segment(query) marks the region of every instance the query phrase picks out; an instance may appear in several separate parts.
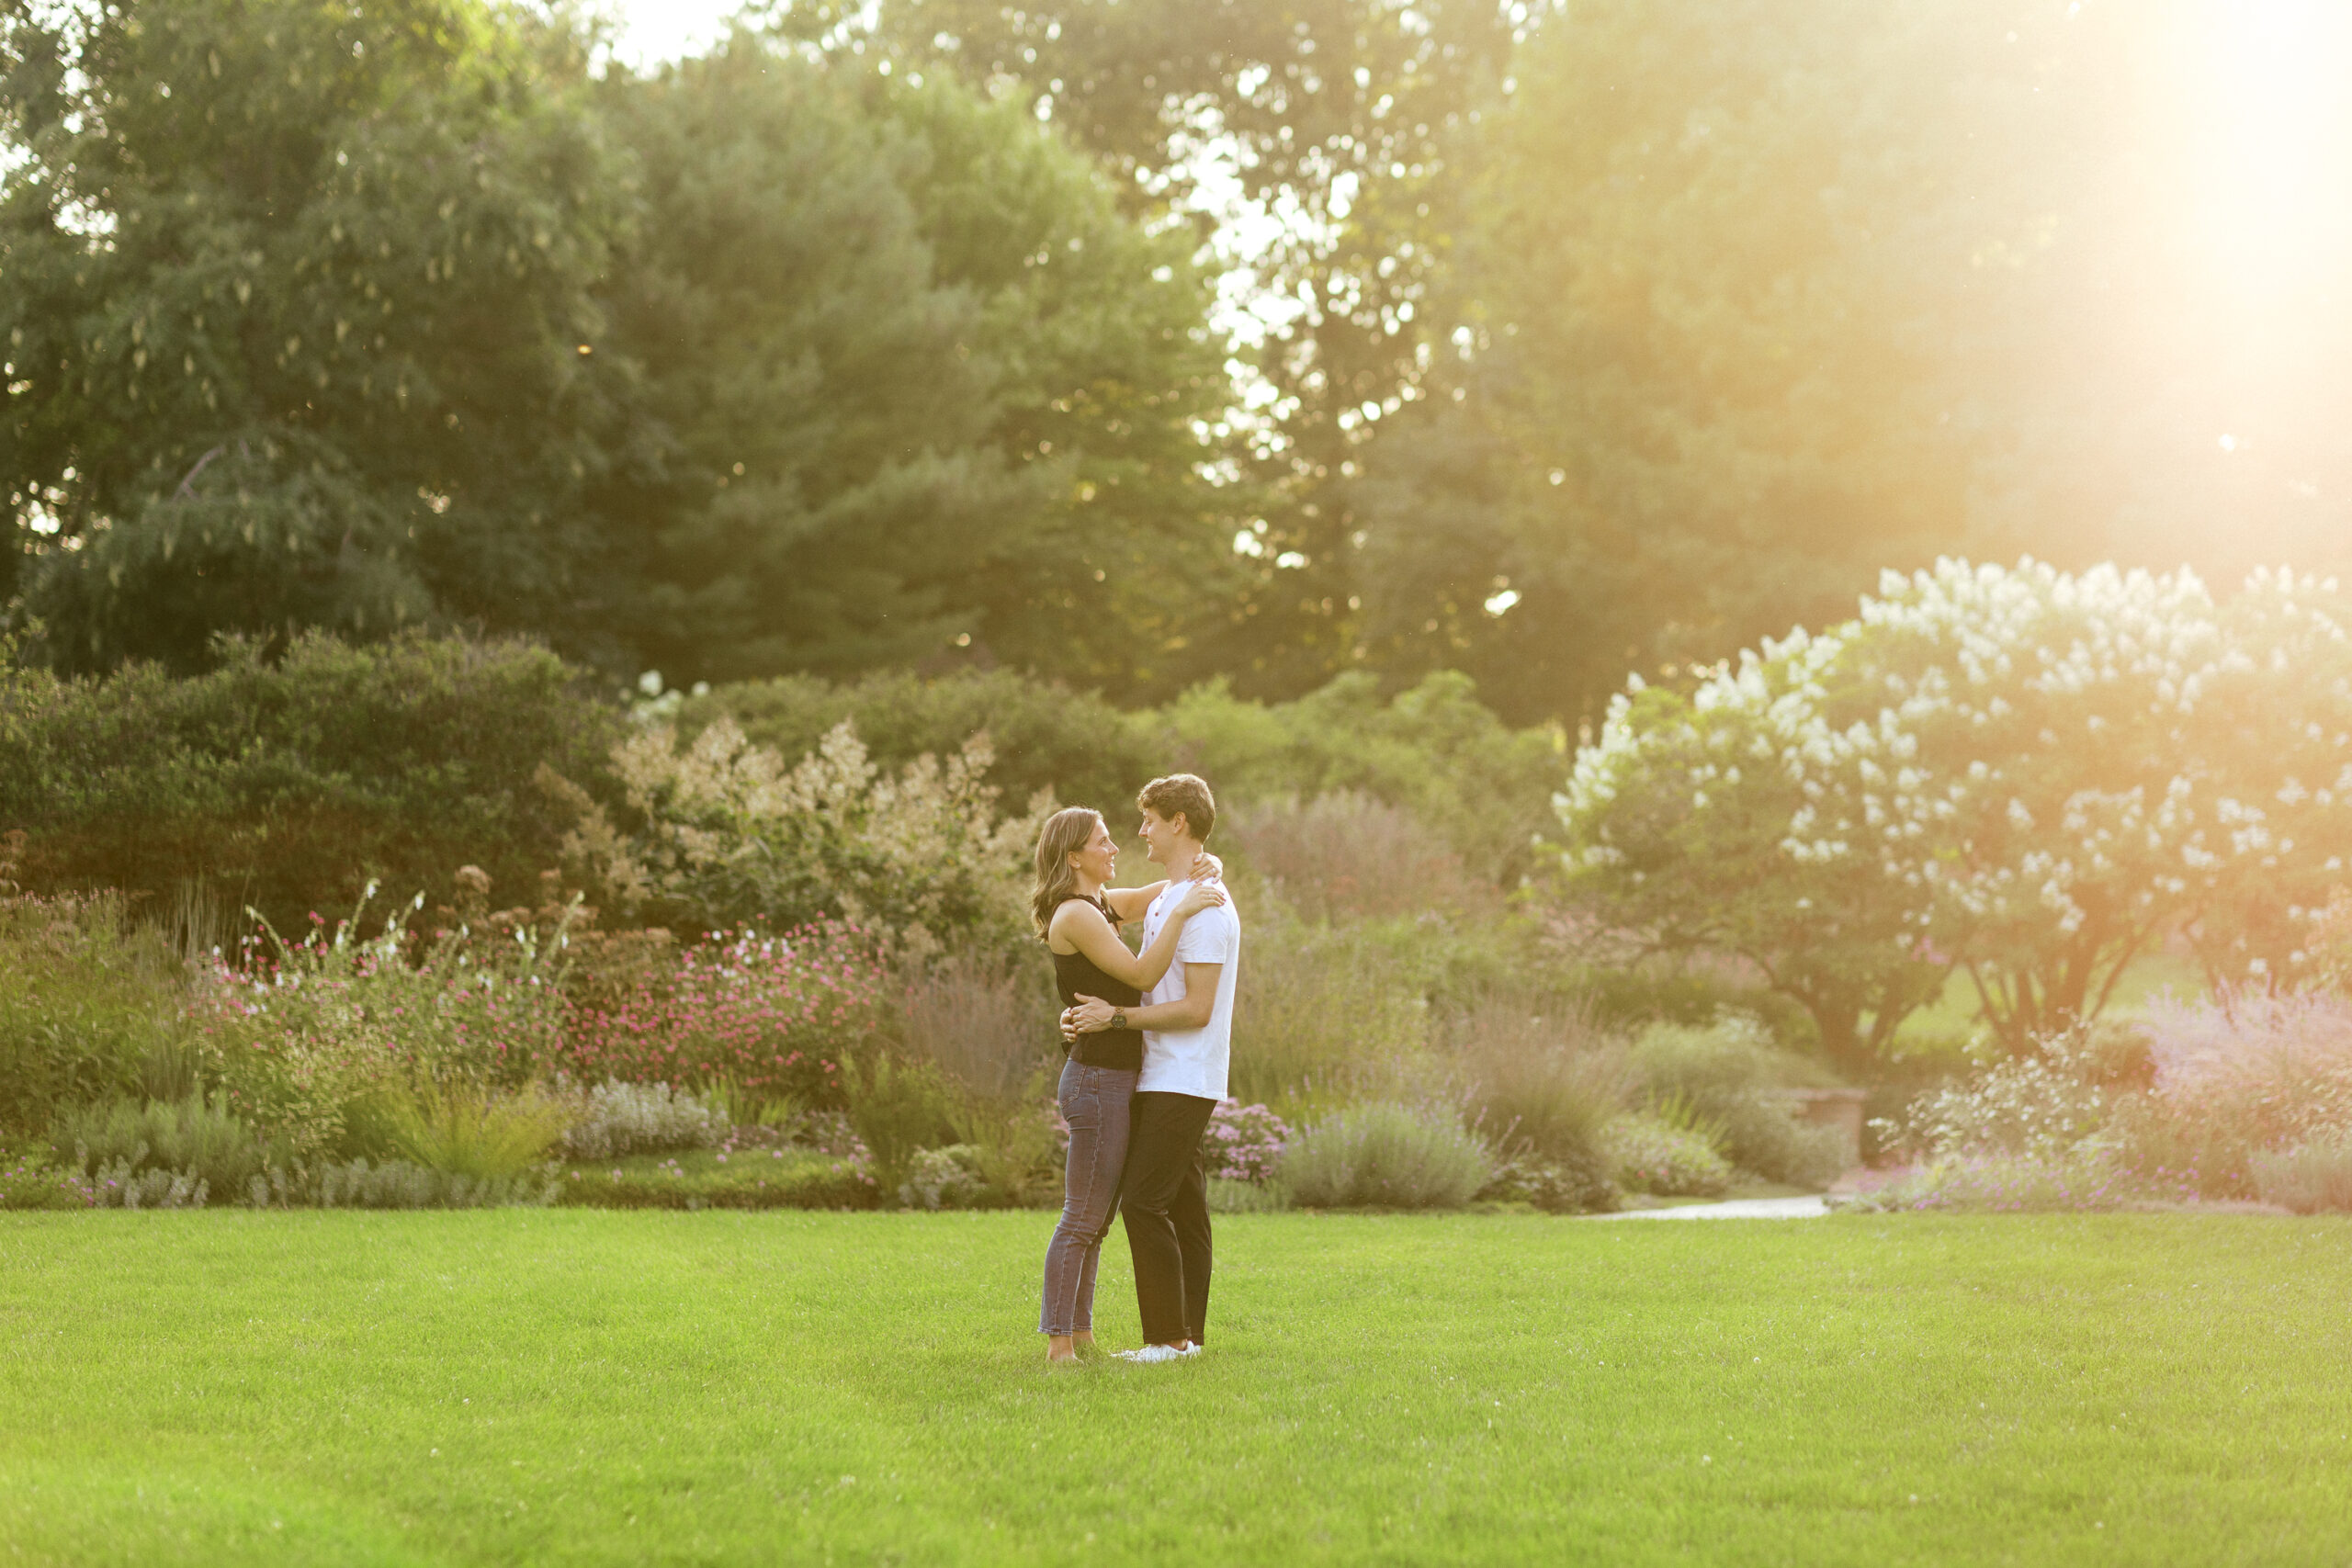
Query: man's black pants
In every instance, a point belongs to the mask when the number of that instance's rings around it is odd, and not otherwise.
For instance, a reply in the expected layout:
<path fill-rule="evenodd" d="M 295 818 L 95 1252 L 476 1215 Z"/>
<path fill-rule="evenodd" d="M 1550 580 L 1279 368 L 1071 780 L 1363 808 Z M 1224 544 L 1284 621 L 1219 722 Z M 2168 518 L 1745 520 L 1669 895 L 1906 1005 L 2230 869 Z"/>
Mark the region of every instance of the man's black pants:
<path fill-rule="evenodd" d="M 1131 1253 L 1143 1337 L 1148 1344 L 1204 1343 L 1213 1259 L 1201 1139 L 1217 1102 L 1204 1098 L 1164 1092 L 1142 1092 L 1133 1096 L 1130 1139 L 1120 1200 Z"/>

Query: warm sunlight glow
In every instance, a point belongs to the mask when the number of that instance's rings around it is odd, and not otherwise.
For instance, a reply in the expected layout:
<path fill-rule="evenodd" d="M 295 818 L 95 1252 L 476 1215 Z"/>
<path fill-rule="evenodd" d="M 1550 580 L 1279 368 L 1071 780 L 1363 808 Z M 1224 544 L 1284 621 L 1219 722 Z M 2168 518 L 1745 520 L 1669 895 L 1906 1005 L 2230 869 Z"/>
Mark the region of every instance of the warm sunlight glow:
<path fill-rule="evenodd" d="M 2314 284 L 2341 254 L 2346 222 L 2347 131 L 2345 85 L 2352 76 L 2352 13 L 2333 0 L 2208 0 L 2184 14 L 2179 38 L 2181 128 L 2188 131 L 2187 210 L 2199 246 L 2242 304 L 2257 304 L 2276 290 Z"/>

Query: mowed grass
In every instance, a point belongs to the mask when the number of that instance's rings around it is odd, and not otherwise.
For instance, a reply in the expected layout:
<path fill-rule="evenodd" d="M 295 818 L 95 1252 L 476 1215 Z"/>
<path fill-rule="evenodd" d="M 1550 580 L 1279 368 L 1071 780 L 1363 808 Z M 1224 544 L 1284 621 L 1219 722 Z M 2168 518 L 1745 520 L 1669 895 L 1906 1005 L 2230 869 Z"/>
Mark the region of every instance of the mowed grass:
<path fill-rule="evenodd" d="M 1033 1326 L 1046 1216 L 509 1211 L 396 1214 L 198 1213 L 0 1216 L 0 1562 L 212 1563 L 1106 1562 L 2328 1563 L 2352 1562 L 2352 1224 L 2248 1216 L 1838 1217 L 1820 1221 L 1593 1224 L 1547 1218 L 1256 1215 L 1223 1218 L 1210 1354 L 1188 1364 L 1046 1371 Z M 1102 1268 L 1101 1333 L 1114 1347 L 1137 1338 L 1125 1247 L 1115 1233 Z"/>

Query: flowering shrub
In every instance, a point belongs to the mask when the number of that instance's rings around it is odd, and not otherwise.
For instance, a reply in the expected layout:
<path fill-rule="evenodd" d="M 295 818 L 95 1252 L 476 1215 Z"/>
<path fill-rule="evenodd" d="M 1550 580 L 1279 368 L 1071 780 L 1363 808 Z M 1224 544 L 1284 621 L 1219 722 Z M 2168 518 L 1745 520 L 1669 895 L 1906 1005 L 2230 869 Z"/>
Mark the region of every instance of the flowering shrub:
<path fill-rule="evenodd" d="M 1715 1196 L 1729 1187 L 1734 1169 L 1705 1137 L 1648 1115 L 1628 1114 L 1612 1119 L 1602 1130 L 1602 1144 L 1613 1165 L 1616 1182 L 1626 1189 L 1660 1196 Z"/>
<path fill-rule="evenodd" d="M 528 926 L 486 952 L 476 946 L 467 927 L 425 938 L 409 927 L 422 897 L 407 910 L 394 912 L 372 939 L 357 934 L 358 914 L 333 927 L 314 914 L 309 932 L 290 942 L 265 926 L 234 963 L 217 956 L 191 1008 L 209 1075 L 226 1086 L 232 1107 L 271 1144 L 273 1161 L 303 1169 L 334 1152 L 349 1153 L 370 1103 L 443 1080 L 513 1087 L 528 1081 L 560 1056 L 565 1010 L 556 982 L 561 935 L 550 945 Z"/>
<path fill-rule="evenodd" d="M 2129 1032 L 2078 1029 L 2038 1042 L 2035 1054 L 1994 1063 L 1969 1083 L 1924 1097 L 1884 1134 L 1928 1156 L 1928 1164 L 1878 1206 L 2099 1206 L 2130 1201 L 2268 1196 L 2293 1206 L 2327 1190 L 2330 1151 L 2352 1136 L 2352 1000 L 2318 994 L 2225 993 L 2217 1001 L 2188 1004 L 2163 998 L 2150 1007 L 2145 1022 Z"/>
<path fill-rule="evenodd" d="M 572 1009 L 559 1054 L 568 1069 L 587 1080 L 709 1086 L 721 1080 L 754 1098 L 836 1109 L 843 1104 L 842 1063 L 881 1023 L 886 977 L 857 927 L 821 920 L 778 935 L 714 932 L 681 953 L 673 967 L 648 970 L 609 1005 L 582 1004 Z"/>
<path fill-rule="evenodd" d="M 1749 651 L 1684 694 L 1632 682 L 1596 743 L 1580 750 L 1561 808 L 1568 882 L 1608 921 L 1667 948 L 1718 948 L 1745 955 L 1810 1010 L 1833 1055 L 1866 1062 L 1958 963 L 1976 979 L 1990 1021 L 2013 1047 L 2098 1011 L 2122 969 L 2163 931 L 2197 911 L 2210 964 L 2274 979 L 2310 963 L 2298 931 L 2352 852 L 2352 769 L 2339 756 L 2352 728 L 2352 642 L 2335 583 L 2258 575 L 2225 615 L 2193 577 L 2098 570 L 2074 577 L 2030 561 L 2012 570 L 1946 560 L 1908 579 L 1890 573 L 1853 622 Z"/>
<path fill-rule="evenodd" d="M 851 723 L 837 725 L 818 750 L 791 766 L 775 751 L 750 743 L 732 718 L 721 716 L 681 750 L 668 727 L 647 728 L 615 747 L 611 764 L 627 791 L 628 818 L 619 826 L 585 792 L 545 769 L 540 786 L 561 800 L 576 819 L 563 847 L 567 863 L 613 907 L 663 923 L 699 926 L 844 920 L 936 946 L 957 935 L 1012 936 L 1023 929 L 1019 878 L 1051 799 L 1041 792 L 1025 813 L 999 820 L 995 790 L 982 782 L 993 752 L 982 735 L 944 762 L 925 754 L 891 778 L 871 764 Z"/>
<path fill-rule="evenodd" d="M 1285 1145 L 1291 1140 L 1291 1128 L 1277 1115 L 1263 1104 L 1242 1105 L 1233 1099 L 1221 1100 L 1211 1116 L 1204 1144 L 1204 1156 L 1209 1178 L 1256 1183 L 1271 1181 L 1279 1168 Z"/>
<path fill-rule="evenodd" d="M 2091 1075 L 2084 1032 L 2077 1031 L 2043 1042 L 2040 1054 L 1998 1060 L 1970 1082 L 1932 1092 L 1912 1104 L 1900 1125 L 1884 1125 L 1888 1143 L 1907 1145 L 1940 1157 L 2018 1155 L 2038 1162 L 2060 1159 L 2104 1128 L 2110 1112 L 2110 1094 Z"/>
<path fill-rule="evenodd" d="M 79 1209 L 92 1206 L 93 1198 L 86 1181 L 79 1173 L 52 1163 L 43 1150 L 26 1150 L 11 1156 L 0 1156 L 0 1210 Z"/>

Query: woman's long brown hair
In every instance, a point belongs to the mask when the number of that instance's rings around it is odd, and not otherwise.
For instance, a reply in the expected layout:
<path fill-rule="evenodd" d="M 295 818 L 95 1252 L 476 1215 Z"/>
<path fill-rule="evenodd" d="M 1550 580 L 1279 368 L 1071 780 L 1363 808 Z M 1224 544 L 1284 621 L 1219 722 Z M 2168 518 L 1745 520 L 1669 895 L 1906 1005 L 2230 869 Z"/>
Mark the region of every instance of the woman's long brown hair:
<path fill-rule="evenodd" d="M 1055 814 L 1044 824 L 1035 851 L 1035 884 L 1032 900 L 1032 921 L 1041 939 L 1046 934 L 1053 914 L 1062 902 L 1075 895 L 1076 874 L 1069 857 L 1085 847 L 1102 820 L 1099 813 L 1084 807 L 1069 807 Z"/>

